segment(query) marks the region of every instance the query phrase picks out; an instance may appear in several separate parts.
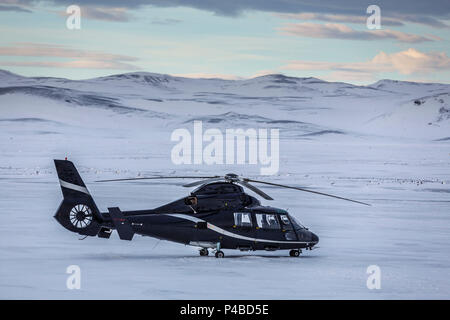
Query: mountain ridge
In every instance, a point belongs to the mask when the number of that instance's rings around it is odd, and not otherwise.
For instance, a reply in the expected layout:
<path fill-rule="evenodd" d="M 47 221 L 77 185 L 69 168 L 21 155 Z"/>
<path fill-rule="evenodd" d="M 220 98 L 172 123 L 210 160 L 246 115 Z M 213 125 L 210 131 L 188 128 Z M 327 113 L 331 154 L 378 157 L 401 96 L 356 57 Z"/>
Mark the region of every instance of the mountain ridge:
<path fill-rule="evenodd" d="M 254 80 L 262 80 L 266 79 L 276 81 L 280 81 L 284 80 L 286 84 L 289 80 L 299 82 L 316 82 L 332 84 L 344 84 L 359 87 L 373 87 L 375 88 L 387 84 L 429 85 L 439 85 L 450 86 L 448 83 L 432 82 L 422 82 L 388 79 L 380 79 L 373 83 L 365 85 L 359 85 L 350 83 L 343 81 L 328 81 L 314 77 L 300 77 L 290 76 L 278 73 L 269 74 L 253 77 L 238 79 L 225 79 L 217 77 L 212 78 L 202 77 L 194 78 L 190 77 L 178 76 L 168 74 L 142 71 L 119 73 L 104 76 L 82 79 L 74 79 L 59 77 L 37 76 L 26 76 L 15 73 L 5 69 L 0 69 L 0 81 L 6 76 L 15 78 L 38 79 L 48 79 L 72 81 L 76 82 L 83 81 L 108 80 L 117 79 L 137 79 L 141 77 L 165 79 L 166 80 L 218 80 L 226 82 L 242 82 Z"/>

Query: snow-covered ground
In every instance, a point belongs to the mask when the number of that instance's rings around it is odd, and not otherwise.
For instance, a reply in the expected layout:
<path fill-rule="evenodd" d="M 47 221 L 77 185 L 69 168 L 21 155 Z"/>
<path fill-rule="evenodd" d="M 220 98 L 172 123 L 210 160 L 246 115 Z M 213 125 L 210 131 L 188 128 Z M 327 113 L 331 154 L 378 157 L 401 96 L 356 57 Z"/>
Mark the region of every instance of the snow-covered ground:
<path fill-rule="evenodd" d="M 147 73 L 134 73 L 80 81 L 50 78 L 26 78 L 0 70 L 0 298 L 61 298 L 65 299 L 92 298 L 197 299 L 213 298 L 233 299 L 370 298 L 379 299 L 450 298 L 450 92 L 450 85 L 400 82 L 383 80 L 369 86 L 325 82 L 314 78 L 295 78 L 271 75 L 248 80 L 190 79 Z M 284 251 L 245 253 L 225 250 L 226 258 L 199 257 L 196 248 L 138 236 L 131 242 L 120 241 L 115 233 L 108 240 L 90 237 L 80 242 L 78 236 L 63 229 L 52 217 L 62 198 L 52 159 L 67 157 L 75 163 L 100 208 L 119 205 L 124 210 L 154 207 L 187 194 L 189 190 L 181 187 L 182 181 L 161 181 L 125 183 L 94 183 L 96 179 L 161 174 L 215 174 L 232 172 L 258 178 L 258 165 L 174 165 L 169 158 L 174 143 L 169 138 L 175 128 L 186 128 L 192 131 L 194 119 L 202 120 L 205 128 L 280 128 L 280 169 L 278 174 L 262 178 L 272 182 L 303 186 L 372 203 L 371 207 L 270 187 L 260 187 L 275 199 L 270 205 L 286 209 L 320 237 L 319 249 L 305 252 L 300 258 L 290 258 Z M 81 290 L 68 290 L 66 269 L 70 264 L 81 267 Z M 381 290 L 369 290 L 366 286 L 368 265 L 378 265 L 381 270 Z"/>

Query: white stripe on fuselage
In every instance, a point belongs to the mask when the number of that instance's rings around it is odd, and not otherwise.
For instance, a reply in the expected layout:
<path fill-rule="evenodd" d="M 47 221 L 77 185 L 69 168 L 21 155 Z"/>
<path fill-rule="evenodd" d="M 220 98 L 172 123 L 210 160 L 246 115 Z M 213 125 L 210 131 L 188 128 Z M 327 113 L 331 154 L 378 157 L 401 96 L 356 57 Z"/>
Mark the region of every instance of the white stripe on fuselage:
<path fill-rule="evenodd" d="M 207 223 L 207 228 L 212 230 L 223 235 L 239 239 L 255 242 L 281 243 L 286 243 L 303 244 L 316 243 L 313 241 L 281 241 L 264 239 L 254 238 L 244 236 L 240 235 L 227 231 L 208 222 Z M 181 214 L 163 214 L 165 215 L 192 221 L 196 223 L 199 222 L 206 222 L 206 221 L 189 215 Z"/>

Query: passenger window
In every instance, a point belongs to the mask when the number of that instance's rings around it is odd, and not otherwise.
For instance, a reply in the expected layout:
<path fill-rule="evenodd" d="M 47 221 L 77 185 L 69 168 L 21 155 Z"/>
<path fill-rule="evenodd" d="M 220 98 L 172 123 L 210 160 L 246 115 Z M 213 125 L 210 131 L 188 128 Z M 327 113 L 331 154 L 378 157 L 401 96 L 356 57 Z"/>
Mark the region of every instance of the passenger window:
<path fill-rule="evenodd" d="M 234 214 L 235 226 L 242 227 L 252 227 L 252 225 L 250 213 L 235 212 Z"/>
<path fill-rule="evenodd" d="M 276 217 L 276 215 L 272 214 L 255 214 L 256 218 L 257 224 L 259 228 L 268 229 L 280 229 L 280 226 Z"/>

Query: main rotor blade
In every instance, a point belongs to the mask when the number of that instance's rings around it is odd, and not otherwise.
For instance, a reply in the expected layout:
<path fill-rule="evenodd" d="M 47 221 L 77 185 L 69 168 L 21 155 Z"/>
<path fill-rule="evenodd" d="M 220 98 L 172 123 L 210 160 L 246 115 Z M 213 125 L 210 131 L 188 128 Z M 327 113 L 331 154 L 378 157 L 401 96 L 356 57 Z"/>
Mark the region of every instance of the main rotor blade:
<path fill-rule="evenodd" d="M 268 195 L 258 188 L 254 186 L 243 180 L 238 180 L 240 181 L 236 181 L 236 183 L 241 184 L 241 185 L 246 187 L 264 198 L 264 199 L 269 200 L 273 200 L 273 198 Z M 245 179 L 245 180 L 249 181 L 246 179 Z"/>
<path fill-rule="evenodd" d="M 302 188 L 284 185 L 255 180 L 244 178 L 243 180 L 245 181 L 269 185 L 286 188 L 293 189 L 306 192 L 322 195 L 334 198 L 348 201 L 365 205 L 370 206 L 372 205 L 370 204 L 359 201 L 354 200 L 347 198 L 342 197 L 329 194 L 311 190 L 306 189 Z"/>
<path fill-rule="evenodd" d="M 220 176 L 157 176 L 153 177 L 147 177 L 127 178 L 118 179 L 98 180 L 94 182 L 104 182 L 123 181 L 144 180 L 167 179 L 205 179 L 216 178 L 220 178 Z"/>
<path fill-rule="evenodd" d="M 191 187 L 208 183 L 218 181 L 223 180 L 223 177 L 214 177 L 216 178 L 211 178 L 203 180 L 201 180 L 190 183 L 183 185 L 183 187 Z"/>

